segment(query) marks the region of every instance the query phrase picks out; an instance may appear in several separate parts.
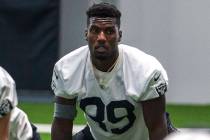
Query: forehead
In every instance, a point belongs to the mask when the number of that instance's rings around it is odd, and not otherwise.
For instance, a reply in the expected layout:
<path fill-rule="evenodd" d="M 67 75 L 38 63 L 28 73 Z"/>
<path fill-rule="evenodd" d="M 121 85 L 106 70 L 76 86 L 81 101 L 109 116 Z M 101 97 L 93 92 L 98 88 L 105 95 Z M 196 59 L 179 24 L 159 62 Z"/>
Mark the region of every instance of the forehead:
<path fill-rule="evenodd" d="M 107 17 L 103 18 L 96 17 L 92 17 L 88 20 L 90 20 L 90 22 L 89 26 L 96 25 L 112 26 L 116 26 L 117 25 L 116 20 L 116 18 Z"/>

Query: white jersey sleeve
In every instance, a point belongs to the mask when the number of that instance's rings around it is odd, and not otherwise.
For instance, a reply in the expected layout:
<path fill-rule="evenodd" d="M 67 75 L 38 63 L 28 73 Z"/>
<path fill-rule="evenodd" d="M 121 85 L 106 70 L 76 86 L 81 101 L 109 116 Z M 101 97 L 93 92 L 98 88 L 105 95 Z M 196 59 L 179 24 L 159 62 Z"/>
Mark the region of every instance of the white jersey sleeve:
<path fill-rule="evenodd" d="M 10 120 L 10 124 L 9 129 L 10 127 L 9 134 L 9 139 L 12 140 L 31 140 L 31 139 L 33 135 L 33 131 L 30 123 L 28 119 L 28 116 L 23 111 L 16 107 L 12 110 L 11 115 L 12 113 Z"/>
<path fill-rule="evenodd" d="M 1 67 L 0 68 L 0 118 L 7 114 L 7 113 L 11 112 L 12 109 L 16 106 L 18 101 L 17 100 L 16 86 L 14 80 L 12 78 L 8 73 L 8 72 Z"/>
<path fill-rule="evenodd" d="M 124 71 L 123 72 L 125 85 L 127 92 L 128 95 L 132 97 L 135 101 L 142 101 L 151 99 L 156 98 L 163 94 L 167 91 L 168 82 L 168 78 L 166 72 L 162 66 L 157 59 L 143 52 L 136 48 L 131 47 L 124 45 L 120 45 L 123 47 L 124 51 L 123 56 L 124 62 L 123 67 Z"/>
<path fill-rule="evenodd" d="M 168 79 L 166 74 L 165 76 L 165 71 L 158 70 L 154 70 L 150 77 L 149 76 L 148 80 L 145 85 L 143 93 L 140 98 L 141 101 L 159 97 L 162 95 L 163 95 L 167 92 L 168 88 Z"/>
<path fill-rule="evenodd" d="M 83 82 L 85 69 L 88 53 L 88 47 L 86 46 L 84 46 L 68 54 L 62 58 L 55 64 L 52 79 L 51 87 L 54 92 L 55 95 L 61 97 L 69 99 L 72 99 L 77 97 L 79 93 L 84 92 L 84 84 Z"/>

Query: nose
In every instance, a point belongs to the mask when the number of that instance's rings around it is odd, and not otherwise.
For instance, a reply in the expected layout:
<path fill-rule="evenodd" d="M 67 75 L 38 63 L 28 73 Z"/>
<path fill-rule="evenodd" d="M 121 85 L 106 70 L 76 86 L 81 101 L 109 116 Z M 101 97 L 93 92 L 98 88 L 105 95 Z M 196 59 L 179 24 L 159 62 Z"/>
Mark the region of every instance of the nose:
<path fill-rule="evenodd" d="M 100 41 L 106 41 L 106 37 L 103 31 L 101 31 L 98 35 L 98 36 L 97 40 Z"/>

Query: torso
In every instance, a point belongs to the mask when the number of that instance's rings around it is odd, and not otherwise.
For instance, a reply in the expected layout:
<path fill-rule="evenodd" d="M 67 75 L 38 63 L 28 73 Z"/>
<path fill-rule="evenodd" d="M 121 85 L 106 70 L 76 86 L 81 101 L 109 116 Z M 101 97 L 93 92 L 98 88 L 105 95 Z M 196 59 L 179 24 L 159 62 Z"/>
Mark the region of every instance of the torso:
<path fill-rule="evenodd" d="M 102 72 L 93 69 L 90 59 L 87 62 L 85 74 L 85 79 L 84 81 L 86 89 L 86 93 L 78 97 L 79 104 L 81 108 L 85 113 L 88 123 L 94 136 L 96 140 L 106 140 L 108 136 L 109 140 L 116 139 L 127 140 L 131 136 L 136 140 L 142 137 L 142 138 L 147 135 L 147 131 L 144 123 L 142 113 L 141 104 L 134 101 L 128 94 L 127 96 L 123 77 L 122 51 L 119 57 L 120 57 L 119 61 L 111 72 L 107 73 Z M 136 133 L 136 129 L 140 130 Z M 94 72 L 95 70 L 97 74 Z"/>

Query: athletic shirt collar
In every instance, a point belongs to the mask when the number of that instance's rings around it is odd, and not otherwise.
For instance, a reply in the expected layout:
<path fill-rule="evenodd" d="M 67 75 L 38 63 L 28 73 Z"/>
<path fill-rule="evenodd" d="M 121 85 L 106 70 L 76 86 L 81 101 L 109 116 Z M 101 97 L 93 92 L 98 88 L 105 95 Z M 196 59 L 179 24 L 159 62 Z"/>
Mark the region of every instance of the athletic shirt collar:
<path fill-rule="evenodd" d="M 109 82 L 113 77 L 119 69 L 121 65 L 123 59 L 121 58 L 123 57 L 122 52 L 122 48 L 119 46 L 118 45 L 119 49 L 119 55 L 117 60 L 115 61 L 117 61 L 113 69 L 109 72 L 103 72 L 97 69 L 93 66 L 91 61 L 89 56 L 89 61 L 91 65 L 90 66 L 94 74 L 93 74 L 95 78 L 101 87 L 105 86 L 106 87 Z"/>

